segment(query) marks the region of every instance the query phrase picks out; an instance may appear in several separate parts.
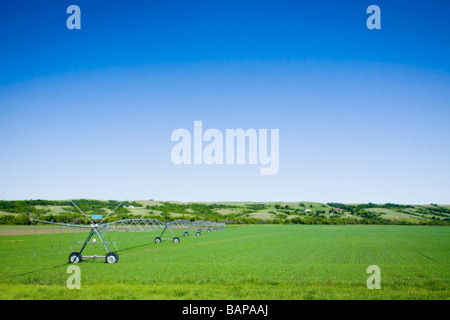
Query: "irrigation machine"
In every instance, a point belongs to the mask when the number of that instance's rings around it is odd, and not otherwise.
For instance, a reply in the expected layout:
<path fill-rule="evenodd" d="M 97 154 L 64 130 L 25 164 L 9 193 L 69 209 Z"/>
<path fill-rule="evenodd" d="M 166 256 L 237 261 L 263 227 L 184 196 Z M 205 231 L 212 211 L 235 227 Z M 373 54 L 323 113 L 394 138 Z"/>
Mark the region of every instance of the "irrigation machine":
<path fill-rule="evenodd" d="M 195 227 L 193 223 L 187 220 L 181 219 L 183 220 L 175 220 L 169 223 L 167 223 L 160 236 L 159 236 L 154 239 L 155 243 L 159 243 L 162 241 L 172 241 L 176 243 L 180 242 L 180 238 L 179 238 L 182 232 L 183 236 L 188 236 L 192 233 L 196 233 L 196 236 L 201 236 L 201 231 L 195 229 Z M 163 236 L 166 232 L 171 232 L 169 233 L 173 236 L 168 238 L 163 238 Z"/>
<path fill-rule="evenodd" d="M 167 240 L 172 241 L 179 244 L 181 235 L 186 236 L 192 235 L 201 236 L 203 230 L 210 232 L 214 230 L 221 230 L 225 227 L 225 223 L 219 223 L 215 222 L 198 220 L 193 222 L 186 220 L 175 220 L 168 223 L 159 220 L 138 218 L 132 219 L 125 219 L 108 222 L 105 221 L 121 206 L 123 202 L 119 203 L 113 210 L 104 217 L 101 215 L 89 215 L 84 212 L 71 200 L 71 202 L 84 217 L 88 219 L 89 225 L 76 224 L 56 222 L 33 218 L 30 212 L 28 212 L 31 223 L 35 225 L 35 236 L 34 255 L 36 258 L 36 229 L 37 223 L 42 223 L 52 225 L 52 255 L 53 253 L 53 226 L 67 227 L 70 228 L 80 228 L 80 235 L 82 229 L 89 233 L 84 241 L 73 241 L 70 251 L 69 260 L 70 263 L 78 263 L 87 258 L 97 259 L 98 258 L 104 258 L 107 263 L 116 263 L 120 260 L 117 253 L 118 249 L 116 242 L 120 240 L 120 233 L 126 233 L 130 232 L 137 233 L 154 233 L 157 235 L 154 239 L 155 244 Z M 93 246 L 96 253 L 99 245 L 105 248 L 106 253 L 100 254 L 82 254 L 88 246 Z M 106 236 L 107 232 L 113 232 L 116 236 L 114 240 L 109 240 Z M 81 246 L 81 250 L 73 251 L 76 246 Z M 169 237 L 163 237 L 166 233 L 170 233 Z M 60 232 L 60 249 L 61 247 L 61 230 Z"/>

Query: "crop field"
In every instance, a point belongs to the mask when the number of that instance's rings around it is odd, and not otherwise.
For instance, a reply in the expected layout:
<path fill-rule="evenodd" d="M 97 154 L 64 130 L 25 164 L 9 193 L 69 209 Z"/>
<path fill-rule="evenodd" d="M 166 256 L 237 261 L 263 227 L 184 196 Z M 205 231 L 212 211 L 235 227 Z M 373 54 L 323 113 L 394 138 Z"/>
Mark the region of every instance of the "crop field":
<path fill-rule="evenodd" d="M 450 275 L 450 228 L 444 226 L 318 225 L 244 225 L 195 236 L 180 237 L 182 242 L 176 244 L 168 240 L 158 244 L 153 242 L 154 233 L 111 233 L 108 238 L 117 242 L 119 262 L 115 264 L 104 263 L 104 259 L 87 259 L 78 264 L 81 271 L 81 289 L 69 290 L 66 285 L 68 277 L 68 257 L 73 240 L 82 239 L 87 234 L 79 231 L 59 234 L 59 228 L 38 227 L 36 234 L 33 226 L 2 226 L 0 230 L 0 299 L 355 299 L 449 299 Z M 366 284 L 369 275 L 365 270 L 372 265 L 378 265 L 381 271 L 381 289 L 368 290 Z M 36 242 L 36 258 L 33 250 Z M 99 246 L 96 251 L 103 253 Z"/>

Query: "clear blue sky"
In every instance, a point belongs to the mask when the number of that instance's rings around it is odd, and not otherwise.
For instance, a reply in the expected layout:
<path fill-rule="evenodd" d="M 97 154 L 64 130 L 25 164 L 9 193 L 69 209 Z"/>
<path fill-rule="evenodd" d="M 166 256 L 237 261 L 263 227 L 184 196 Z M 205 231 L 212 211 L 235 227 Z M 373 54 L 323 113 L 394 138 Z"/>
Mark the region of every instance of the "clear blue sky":
<path fill-rule="evenodd" d="M 119 199 L 149 199 L 192 201 L 299 201 L 343 202 L 450 203 L 450 23 L 448 19 L 450 4 L 442 1 L 261 1 L 19 1 L 0 3 L 0 199 L 59 199 L 76 198 Z M 259 176 L 259 166 L 175 166 L 170 159 L 172 131 L 178 128 L 192 129 L 194 120 L 202 120 L 204 128 L 280 128 L 280 171 L 274 176 Z M 66 9 L 71 3 L 81 7 L 81 30 L 68 30 Z M 368 30 L 366 9 L 371 3 L 381 7 L 381 30 Z"/>

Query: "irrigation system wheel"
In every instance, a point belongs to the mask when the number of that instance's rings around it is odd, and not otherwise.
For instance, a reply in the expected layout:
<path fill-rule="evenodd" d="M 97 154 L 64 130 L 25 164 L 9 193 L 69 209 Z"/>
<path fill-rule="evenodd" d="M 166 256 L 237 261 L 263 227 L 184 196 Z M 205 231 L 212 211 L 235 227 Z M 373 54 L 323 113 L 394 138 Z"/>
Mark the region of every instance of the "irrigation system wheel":
<path fill-rule="evenodd" d="M 72 252 L 69 256 L 69 262 L 72 263 L 78 263 L 82 261 L 82 257 L 80 253 L 78 252 Z"/>
<path fill-rule="evenodd" d="M 105 261 L 108 263 L 117 263 L 119 259 L 118 254 L 115 252 L 108 252 L 105 258 Z"/>
<path fill-rule="evenodd" d="M 201 236 L 201 232 L 197 232 L 196 234 L 197 236 Z"/>
<path fill-rule="evenodd" d="M 173 238 L 173 240 L 174 243 L 179 243 L 180 241 L 181 240 L 177 237 Z"/>
<path fill-rule="evenodd" d="M 207 232 L 211 232 L 211 228 L 210 230 L 208 227 Z"/>
<path fill-rule="evenodd" d="M 156 237 L 154 240 L 155 243 L 160 243 L 161 242 L 161 238 L 160 237 Z"/>
<path fill-rule="evenodd" d="M 188 232 L 184 232 L 184 236 L 188 236 L 190 234 Z"/>

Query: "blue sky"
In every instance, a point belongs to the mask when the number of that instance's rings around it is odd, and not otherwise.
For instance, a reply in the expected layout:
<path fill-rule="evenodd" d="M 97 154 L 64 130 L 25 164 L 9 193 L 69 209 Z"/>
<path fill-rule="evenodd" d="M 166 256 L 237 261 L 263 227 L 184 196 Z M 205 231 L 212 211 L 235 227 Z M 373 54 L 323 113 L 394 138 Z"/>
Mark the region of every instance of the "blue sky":
<path fill-rule="evenodd" d="M 289 1 L 76 1 L 11 1 L 0 5 L 0 199 L 65 199 L 70 198 L 179 200 L 184 201 L 280 201 L 450 203 L 450 78 L 449 5 L 438 1 L 317 1 L 311 2 Z M 175 166 L 170 159 L 172 131 L 179 128 L 193 129 L 193 120 L 202 120 L 204 128 L 257 128 L 280 128 L 280 171 L 274 176 L 259 176 L 259 165 L 229 166 Z M 68 30 L 66 8 L 73 3 L 81 7 L 81 30 Z M 373 3 L 381 7 L 381 30 L 368 30 L 366 8 Z"/>

